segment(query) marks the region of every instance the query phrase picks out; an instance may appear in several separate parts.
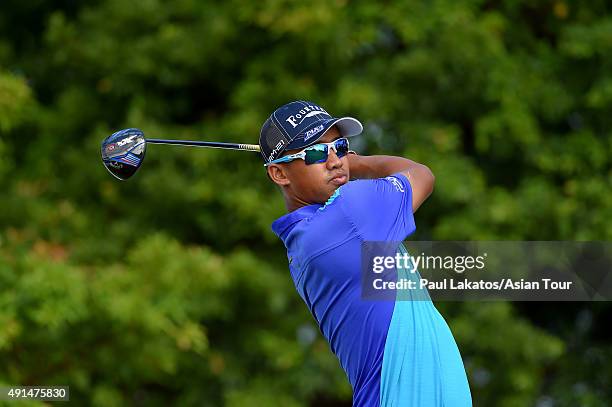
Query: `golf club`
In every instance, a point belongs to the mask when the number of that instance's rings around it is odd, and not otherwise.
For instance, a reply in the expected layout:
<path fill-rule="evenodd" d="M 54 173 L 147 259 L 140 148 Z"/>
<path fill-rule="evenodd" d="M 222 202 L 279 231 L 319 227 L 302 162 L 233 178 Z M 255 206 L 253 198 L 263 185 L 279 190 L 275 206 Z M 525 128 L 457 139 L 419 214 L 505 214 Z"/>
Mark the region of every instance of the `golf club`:
<path fill-rule="evenodd" d="M 101 152 L 103 164 L 112 175 L 120 180 L 126 180 L 133 176 L 144 160 L 146 148 L 146 143 L 191 146 L 251 151 L 260 152 L 260 145 L 202 141 L 177 140 L 157 139 L 145 139 L 143 131 L 136 128 L 131 128 L 118 131 L 102 141 L 101 148 Z"/>

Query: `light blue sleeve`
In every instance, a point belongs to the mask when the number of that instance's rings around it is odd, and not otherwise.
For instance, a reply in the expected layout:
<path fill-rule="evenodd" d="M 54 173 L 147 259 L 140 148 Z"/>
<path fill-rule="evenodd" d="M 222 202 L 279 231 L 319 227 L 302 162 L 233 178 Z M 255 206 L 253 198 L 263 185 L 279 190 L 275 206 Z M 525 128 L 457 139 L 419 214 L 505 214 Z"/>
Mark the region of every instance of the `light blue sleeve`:
<path fill-rule="evenodd" d="M 381 371 L 380 400 L 380 407 L 424 406 L 431 407 L 472 407 L 470 388 L 461 355 L 448 325 L 430 300 L 426 289 L 406 292 L 399 291 L 387 334 Z M 417 270 L 413 275 L 410 269 L 398 269 L 398 279 L 413 279 L 418 282 L 420 277 Z M 399 253 L 408 253 L 402 244 Z"/>

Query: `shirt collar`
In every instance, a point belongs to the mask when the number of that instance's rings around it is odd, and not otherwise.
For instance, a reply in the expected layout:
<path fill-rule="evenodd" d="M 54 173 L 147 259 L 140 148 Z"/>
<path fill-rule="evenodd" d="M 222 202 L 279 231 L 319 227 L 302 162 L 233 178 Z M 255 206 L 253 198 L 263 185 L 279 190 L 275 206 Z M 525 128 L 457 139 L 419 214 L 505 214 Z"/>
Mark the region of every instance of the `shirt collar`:
<path fill-rule="evenodd" d="M 323 205 L 319 204 L 313 204 L 301 207 L 279 218 L 272 223 L 271 227 L 274 233 L 284 242 L 285 242 L 288 235 L 296 224 L 303 219 L 309 218 Z"/>

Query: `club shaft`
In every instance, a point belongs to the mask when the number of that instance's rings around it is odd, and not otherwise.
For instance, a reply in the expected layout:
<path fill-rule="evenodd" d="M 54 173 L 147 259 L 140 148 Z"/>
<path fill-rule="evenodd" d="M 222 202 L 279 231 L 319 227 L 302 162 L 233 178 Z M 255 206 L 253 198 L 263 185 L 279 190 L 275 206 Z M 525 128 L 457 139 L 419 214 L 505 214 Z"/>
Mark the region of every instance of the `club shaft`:
<path fill-rule="evenodd" d="M 255 151 L 259 153 L 260 149 L 259 145 L 218 142 L 204 141 L 177 140 L 159 139 L 146 139 L 146 143 L 157 144 L 180 145 L 184 146 L 188 146 L 205 147 L 212 148 L 231 149 L 236 150 Z"/>

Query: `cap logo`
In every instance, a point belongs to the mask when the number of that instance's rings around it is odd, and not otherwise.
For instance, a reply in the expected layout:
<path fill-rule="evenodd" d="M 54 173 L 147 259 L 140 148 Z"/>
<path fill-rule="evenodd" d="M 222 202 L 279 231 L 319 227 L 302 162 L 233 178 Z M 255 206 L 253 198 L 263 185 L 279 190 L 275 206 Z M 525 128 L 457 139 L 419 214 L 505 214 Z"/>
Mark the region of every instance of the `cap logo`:
<path fill-rule="evenodd" d="M 294 115 L 290 115 L 286 120 L 294 129 L 301 124 L 305 119 L 313 116 L 319 114 L 324 114 L 330 116 L 325 110 L 317 106 L 311 105 L 305 107 L 301 109 Z"/>
<path fill-rule="evenodd" d="M 324 127 L 324 125 L 320 125 L 310 130 L 309 130 L 305 133 L 304 140 L 305 141 L 313 137 L 322 131 Z"/>
<path fill-rule="evenodd" d="M 285 141 L 281 139 L 277 144 L 270 154 L 269 157 L 269 161 L 270 161 L 274 160 L 276 155 L 280 152 L 285 144 Z"/>

